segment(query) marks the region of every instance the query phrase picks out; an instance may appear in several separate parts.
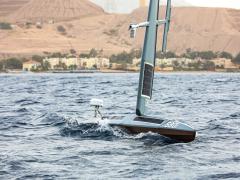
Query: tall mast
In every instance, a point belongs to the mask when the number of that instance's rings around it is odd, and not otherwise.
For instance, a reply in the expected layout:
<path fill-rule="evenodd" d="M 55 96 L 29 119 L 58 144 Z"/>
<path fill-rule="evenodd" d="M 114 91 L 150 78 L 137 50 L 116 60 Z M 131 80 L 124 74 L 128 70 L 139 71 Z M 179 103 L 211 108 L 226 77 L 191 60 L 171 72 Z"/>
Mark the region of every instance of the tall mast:
<path fill-rule="evenodd" d="M 136 115 L 141 116 L 145 115 L 145 108 L 146 100 L 152 98 L 152 90 L 154 73 L 155 59 L 156 53 L 157 35 L 158 25 L 157 23 L 159 11 L 159 0 L 150 0 L 149 10 L 148 15 L 148 21 L 149 25 L 146 28 L 145 38 L 144 43 L 142 58 L 141 62 L 141 66 L 139 82 L 138 95 L 137 102 Z"/>
<path fill-rule="evenodd" d="M 137 28 L 142 27 L 146 27 L 145 37 L 142 57 L 141 62 L 140 76 L 139 80 L 138 93 L 136 113 L 138 116 L 142 116 L 146 115 L 145 112 L 146 107 L 145 109 L 146 100 L 151 99 L 152 97 L 152 91 L 153 85 L 154 73 L 156 54 L 157 35 L 158 31 L 158 26 L 160 25 L 164 25 L 164 30 L 162 46 L 162 51 L 164 52 L 166 51 L 167 43 L 167 37 L 169 29 L 170 24 L 171 12 L 171 0 L 167 0 L 166 16 L 164 20 L 158 20 L 159 12 L 159 1 L 161 0 L 150 0 L 149 10 L 148 15 L 148 21 L 137 24 L 131 24 L 129 28 L 130 32 L 130 35 L 133 39 L 136 35 L 136 32 Z"/>

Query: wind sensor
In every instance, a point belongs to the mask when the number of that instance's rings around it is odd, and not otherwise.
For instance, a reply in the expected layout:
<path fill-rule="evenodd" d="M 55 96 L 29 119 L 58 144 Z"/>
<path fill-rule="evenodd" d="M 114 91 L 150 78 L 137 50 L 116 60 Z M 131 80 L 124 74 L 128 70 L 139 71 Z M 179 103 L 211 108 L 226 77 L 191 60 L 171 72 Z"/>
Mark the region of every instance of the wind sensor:
<path fill-rule="evenodd" d="M 103 119 L 103 117 L 100 111 L 100 108 L 103 107 L 103 100 L 97 99 L 91 99 L 90 104 L 90 106 L 94 107 L 94 117 L 100 116 L 101 119 Z"/>

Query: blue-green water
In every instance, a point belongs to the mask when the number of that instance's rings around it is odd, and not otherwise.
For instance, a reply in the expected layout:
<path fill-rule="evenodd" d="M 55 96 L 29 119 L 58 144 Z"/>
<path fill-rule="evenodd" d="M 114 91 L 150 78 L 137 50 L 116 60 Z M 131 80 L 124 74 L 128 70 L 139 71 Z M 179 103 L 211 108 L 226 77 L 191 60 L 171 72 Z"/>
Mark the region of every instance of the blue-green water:
<path fill-rule="evenodd" d="M 128 135 L 116 129 L 112 129 L 104 125 L 100 126 L 92 124 L 93 110 L 89 105 L 90 98 L 99 98 L 104 100 L 103 114 L 108 115 L 123 115 L 135 113 L 135 109 L 138 79 L 138 74 L 24 74 L 18 75 L 0 74 L 0 179 L 229 179 L 240 179 L 240 74 L 204 73 L 173 73 L 171 74 L 157 74 L 154 83 L 153 101 L 149 105 L 149 113 L 167 119 L 183 121 L 194 127 L 198 132 L 197 140 L 188 144 L 173 143 L 164 137 L 151 133 L 134 136 Z M 80 125 L 68 124 L 76 120 L 80 123 Z"/>

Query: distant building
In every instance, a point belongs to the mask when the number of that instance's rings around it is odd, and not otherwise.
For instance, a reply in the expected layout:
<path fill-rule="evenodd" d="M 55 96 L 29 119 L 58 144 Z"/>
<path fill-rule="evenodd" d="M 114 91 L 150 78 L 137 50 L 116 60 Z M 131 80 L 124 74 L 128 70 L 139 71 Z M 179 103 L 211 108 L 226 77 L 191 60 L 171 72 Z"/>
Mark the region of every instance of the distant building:
<path fill-rule="evenodd" d="M 173 64 L 173 60 L 171 59 L 156 59 L 156 66 L 163 66 L 161 65 L 168 66 L 172 66 Z"/>
<path fill-rule="evenodd" d="M 111 67 L 110 66 L 110 60 L 107 58 L 99 58 L 99 68 L 103 69 Z"/>
<path fill-rule="evenodd" d="M 37 70 L 40 66 L 41 68 L 41 63 L 40 63 L 36 61 L 31 60 L 29 61 L 28 61 L 24 63 L 23 64 L 23 70 L 26 71 Z"/>
<path fill-rule="evenodd" d="M 50 69 L 55 69 L 56 66 L 59 65 L 60 62 L 60 58 L 46 58 L 42 61 L 47 62 L 45 61 L 49 62 L 50 66 Z"/>
<path fill-rule="evenodd" d="M 60 59 L 61 63 L 64 63 L 68 68 L 72 66 L 76 66 L 78 69 L 80 67 L 80 63 L 79 58 L 62 58 Z"/>
<path fill-rule="evenodd" d="M 141 61 L 141 59 L 139 58 L 134 58 L 132 61 L 132 65 L 139 66 Z"/>
<path fill-rule="evenodd" d="M 54 24 L 56 22 L 52 19 L 48 21 L 48 24 Z"/>
<path fill-rule="evenodd" d="M 167 58 L 162 59 L 156 59 L 156 66 L 167 67 L 173 67 L 175 62 L 179 62 L 177 63 L 182 67 L 188 67 L 189 64 L 197 61 L 195 60 L 194 60 L 186 58 Z"/>
<path fill-rule="evenodd" d="M 109 68 L 110 64 L 110 60 L 106 58 L 81 58 L 80 61 L 81 68 L 86 69 L 94 69 Z"/>
<path fill-rule="evenodd" d="M 174 68 L 172 67 L 161 67 L 157 66 L 156 68 L 155 66 L 155 71 L 174 71 Z"/>
<path fill-rule="evenodd" d="M 46 58 L 42 61 L 48 61 L 50 65 L 50 69 L 61 69 L 60 65 L 62 65 L 66 66 L 67 69 L 69 69 L 74 66 L 78 69 L 104 69 L 109 68 L 110 64 L 110 60 L 106 58 L 69 58 L 65 57 L 67 58 Z"/>
<path fill-rule="evenodd" d="M 219 69 L 229 69 L 238 68 L 238 65 L 237 67 L 234 63 L 233 64 L 231 59 L 221 58 L 216 58 L 218 59 L 209 60 L 214 63 L 216 68 Z"/>
<path fill-rule="evenodd" d="M 124 64 L 112 63 L 110 65 L 111 69 L 116 70 L 121 70 L 125 69 L 125 68 Z"/>

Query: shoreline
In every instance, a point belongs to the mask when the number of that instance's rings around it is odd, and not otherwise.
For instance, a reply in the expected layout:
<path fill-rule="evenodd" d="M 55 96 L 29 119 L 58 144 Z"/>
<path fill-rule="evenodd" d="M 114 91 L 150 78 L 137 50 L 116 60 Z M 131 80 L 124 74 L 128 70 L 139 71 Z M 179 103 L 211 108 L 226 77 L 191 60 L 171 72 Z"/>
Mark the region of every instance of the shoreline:
<path fill-rule="evenodd" d="M 108 74 L 115 73 L 117 74 L 122 73 L 120 74 L 129 73 L 139 73 L 139 71 L 133 71 L 115 70 L 99 70 L 95 71 L 75 71 L 77 72 L 71 71 L 43 71 L 39 72 L 23 71 L 16 71 L 4 72 L 0 72 L 0 74 L 43 74 L 41 73 L 48 74 Z M 154 73 L 168 74 L 175 73 L 240 73 L 240 71 L 155 71 Z"/>

